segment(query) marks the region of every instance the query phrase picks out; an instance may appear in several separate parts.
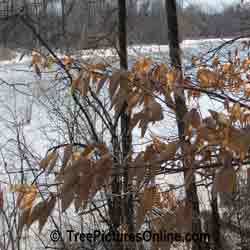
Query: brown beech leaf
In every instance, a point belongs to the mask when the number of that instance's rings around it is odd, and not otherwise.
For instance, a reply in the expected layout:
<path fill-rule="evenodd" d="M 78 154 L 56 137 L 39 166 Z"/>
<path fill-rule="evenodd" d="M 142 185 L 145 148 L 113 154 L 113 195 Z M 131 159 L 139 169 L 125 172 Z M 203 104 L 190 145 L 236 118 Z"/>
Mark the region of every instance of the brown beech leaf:
<path fill-rule="evenodd" d="M 231 119 L 234 121 L 240 120 L 241 116 L 241 108 L 239 103 L 235 103 L 232 108 L 231 111 Z"/>
<path fill-rule="evenodd" d="M 42 230 L 48 219 L 48 218 L 51 214 L 55 206 L 56 202 L 56 198 L 55 196 L 51 196 L 50 198 L 46 200 L 46 203 L 45 208 L 41 214 L 40 215 L 38 220 L 39 222 L 39 232 L 40 234 Z"/>
<path fill-rule="evenodd" d="M 71 145 L 67 145 L 64 149 L 64 151 L 62 163 L 62 168 L 64 168 L 67 164 L 72 154 L 73 148 L 74 147 L 70 144 Z"/>
<path fill-rule="evenodd" d="M 218 81 L 218 77 L 217 73 L 214 72 L 208 69 L 202 68 L 203 69 L 199 69 L 197 73 L 197 79 L 199 80 L 201 88 L 208 88 L 216 86 L 216 85 Z"/>
<path fill-rule="evenodd" d="M 121 72 L 120 77 L 120 87 L 122 91 L 123 95 L 128 96 L 130 90 L 129 86 L 130 80 L 130 73 L 127 71 L 123 71 L 125 72 Z"/>
<path fill-rule="evenodd" d="M 220 192 L 231 193 L 235 191 L 236 187 L 236 173 L 233 167 L 223 167 L 216 175 L 215 177 L 213 189 L 214 189 L 214 192 Z"/>
<path fill-rule="evenodd" d="M 120 80 L 120 72 L 114 72 L 112 75 L 111 80 L 110 78 L 109 91 L 110 99 L 112 99 L 116 91 L 119 86 Z"/>
<path fill-rule="evenodd" d="M 165 150 L 166 148 L 167 150 L 167 144 L 161 141 L 157 137 L 153 137 L 153 144 L 155 151 L 159 153 Z"/>
<path fill-rule="evenodd" d="M 191 168 L 190 168 L 186 170 L 185 173 L 185 178 L 184 176 L 185 182 L 185 187 L 187 191 L 190 187 L 193 181 L 194 174 L 194 170 Z"/>
<path fill-rule="evenodd" d="M 209 143 L 210 144 L 219 144 L 223 141 L 224 137 L 225 136 L 221 136 L 219 131 L 214 128 L 212 128 L 201 126 L 198 131 L 197 142 L 200 143 L 204 143 L 205 141 Z"/>
<path fill-rule="evenodd" d="M 87 92 L 88 94 L 90 80 L 88 79 L 84 79 L 83 78 L 82 83 L 80 90 L 81 95 L 85 97 L 86 95 L 87 97 Z"/>
<path fill-rule="evenodd" d="M 61 191 L 62 193 L 67 192 L 72 189 L 72 185 L 73 185 L 79 182 L 79 177 L 82 175 L 88 174 L 88 173 L 90 170 L 90 161 L 88 158 L 81 156 L 80 159 L 73 162 L 72 166 L 69 167 L 64 170 L 63 174 L 59 175 L 58 178 L 59 180 L 63 180 L 63 183 L 61 187 Z"/>
<path fill-rule="evenodd" d="M 45 169 L 48 167 L 51 162 L 51 161 L 55 161 L 56 158 L 57 160 L 58 155 L 56 151 L 54 151 L 49 153 L 48 153 L 46 157 L 43 159 L 41 161 L 39 165 L 40 165 L 40 168 Z"/>
<path fill-rule="evenodd" d="M 119 111 L 124 102 L 125 100 L 126 102 L 126 97 L 123 93 L 121 89 L 119 89 L 113 97 L 112 96 L 110 109 L 111 111 L 114 106 L 116 108 L 116 112 L 120 112 Z"/>
<path fill-rule="evenodd" d="M 75 89 L 79 90 L 82 96 L 87 96 L 90 80 L 90 78 L 89 73 L 82 69 L 79 73 L 78 77 L 72 82 L 72 88 Z"/>
<path fill-rule="evenodd" d="M 95 149 L 95 145 L 91 144 L 89 144 L 89 146 L 88 144 L 86 148 L 85 148 L 83 153 L 82 154 L 83 157 L 88 157 L 90 155 L 91 157 L 91 155 Z"/>
<path fill-rule="evenodd" d="M 194 128 L 199 128 L 199 127 L 201 124 L 201 120 L 200 115 L 197 110 L 193 108 L 193 109 L 190 110 L 190 111 L 186 113 L 184 117 L 184 122 L 185 120 L 186 125 L 190 125 Z"/>
<path fill-rule="evenodd" d="M 102 143 L 98 144 L 94 144 L 95 146 L 99 151 L 101 155 L 102 156 L 103 156 L 109 153 L 109 150 L 106 144 Z"/>
<path fill-rule="evenodd" d="M 130 125 L 130 131 L 135 127 L 136 127 L 139 122 L 140 121 L 146 118 L 145 117 L 145 116 L 143 112 L 139 112 L 139 113 L 134 114 L 131 120 Z"/>
<path fill-rule="evenodd" d="M 225 126 L 229 126 L 231 123 L 229 119 L 225 114 L 221 112 L 217 112 L 212 110 L 209 110 L 209 111 L 213 118 L 217 123 L 219 125 Z"/>
<path fill-rule="evenodd" d="M 134 92 L 130 94 L 128 98 L 128 104 L 127 109 L 129 113 L 133 110 L 133 109 L 139 102 L 142 97 L 140 93 L 134 93 Z"/>
<path fill-rule="evenodd" d="M 155 101 L 151 101 L 148 105 L 146 111 L 145 110 L 148 119 L 149 121 L 153 121 L 153 122 L 162 120 L 163 118 L 163 113 L 161 105 L 157 102 Z"/>
<path fill-rule="evenodd" d="M 38 77 L 41 78 L 41 71 L 38 65 L 36 63 L 34 66 L 34 70 Z"/>
<path fill-rule="evenodd" d="M 101 159 L 97 161 L 94 167 L 94 182 L 92 186 L 92 195 L 93 195 L 99 190 L 103 187 L 104 184 L 106 184 L 111 176 L 112 172 L 112 164 L 113 166 L 111 155 L 108 153 L 104 155 L 102 155 Z"/>
<path fill-rule="evenodd" d="M 71 189 L 73 184 L 77 183 L 79 180 L 78 172 L 76 171 L 77 169 L 72 168 L 72 170 L 67 172 L 67 173 L 63 175 L 62 180 L 63 178 L 63 183 L 61 187 L 61 191 L 62 193 L 67 192 Z"/>
<path fill-rule="evenodd" d="M 139 128 L 141 128 L 141 137 L 142 139 L 145 135 L 148 127 L 148 123 L 149 123 L 147 119 L 142 119 L 139 124 Z"/>
<path fill-rule="evenodd" d="M 90 174 L 83 174 L 80 176 L 79 187 L 79 197 L 80 201 L 84 203 L 85 204 L 89 198 L 91 190 L 92 187 L 93 189 L 94 175 L 93 173 L 88 173 Z"/>
<path fill-rule="evenodd" d="M 30 212 L 30 208 L 22 210 L 19 218 L 18 225 L 18 229 L 20 233 L 23 231 L 24 226 L 28 224 Z"/>
<path fill-rule="evenodd" d="M 65 212 L 71 204 L 73 202 L 74 196 L 74 191 L 73 189 L 71 190 L 67 191 L 69 192 L 63 193 L 61 195 L 61 204 L 62 212 Z"/>
<path fill-rule="evenodd" d="M 51 161 L 47 170 L 48 174 L 53 170 L 59 157 L 59 154 L 56 152 L 52 159 L 51 160 Z"/>
<path fill-rule="evenodd" d="M 31 209 L 29 217 L 27 224 L 28 227 L 30 227 L 34 222 L 38 220 L 42 212 L 43 214 L 44 210 L 45 208 L 46 210 L 46 201 L 42 201 L 38 203 Z"/>
<path fill-rule="evenodd" d="M 250 140 L 250 131 L 248 128 L 238 129 L 231 127 L 228 131 L 228 141 L 226 141 L 227 143 L 225 146 L 229 148 L 232 152 L 233 151 L 239 155 L 241 160 L 243 160 L 248 153 L 249 152 Z"/>
<path fill-rule="evenodd" d="M 97 84 L 96 93 L 99 94 L 100 92 L 100 91 L 106 82 L 107 82 L 108 78 L 105 76 L 101 78 L 100 78 Z"/>
<path fill-rule="evenodd" d="M 33 203 L 36 198 L 37 194 L 37 191 L 33 191 L 35 192 L 19 193 L 20 196 L 17 197 L 20 197 L 20 203 L 18 205 L 19 208 L 22 209 L 27 209 L 32 207 Z"/>

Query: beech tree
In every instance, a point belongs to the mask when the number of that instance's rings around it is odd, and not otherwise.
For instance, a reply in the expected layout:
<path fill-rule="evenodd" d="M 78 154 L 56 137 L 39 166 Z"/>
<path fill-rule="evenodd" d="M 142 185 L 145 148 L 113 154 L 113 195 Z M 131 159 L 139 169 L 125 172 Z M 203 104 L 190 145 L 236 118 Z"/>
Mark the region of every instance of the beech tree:
<path fill-rule="evenodd" d="M 58 113 L 67 126 L 64 131 L 68 138 L 58 144 L 51 144 L 43 158 L 31 165 L 29 160 L 24 156 L 25 164 L 39 171 L 33 178 L 10 185 L 10 192 L 16 193 L 15 202 L 20 215 L 17 228 L 18 236 L 21 236 L 24 229 L 31 230 L 37 221 L 40 234 L 44 229 L 50 217 L 55 228 L 59 228 L 53 216 L 56 205 L 60 204 L 61 216 L 72 210 L 73 203 L 77 215 L 81 218 L 89 218 L 85 215 L 92 215 L 106 232 L 137 233 L 145 226 L 155 233 L 163 231 L 184 233 L 190 232 L 199 234 L 204 233 L 201 222 L 200 204 L 198 196 L 198 183 L 210 181 L 209 191 L 212 196 L 211 208 L 212 214 L 212 242 L 202 242 L 182 243 L 193 250 L 210 249 L 221 249 L 220 232 L 220 220 L 218 204 L 218 193 L 235 193 L 237 184 L 237 174 L 245 167 L 249 166 L 249 149 L 250 143 L 249 124 L 250 120 L 249 105 L 250 88 L 248 83 L 250 66 L 249 55 L 239 57 L 239 48 L 229 53 L 227 63 L 218 57 L 215 52 L 210 59 L 193 57 L 194 75 L 188 75 L 182 65 L 179 41 L 177 13 L 175 0 L 166 0 L 165 5 L 168 24 L 170 64 L 155 62 L 149 58 L 140 58 L 128 68 L 126 16 L 126 0 L 118 0 L 118 53 L 120 60 L 120 69 L 114 69 L 111 65 L 100 63 L 84 63 L 73 56 L 67 55 L 59 57 L 33 25 L 26 13 L 20 13 L 19 18 L 34 34 L 42 46 L 48 50 L 48 55 L 36 50 L 32 52 L 31 65 L 39 78 L 44 77 L 43 72 L 51 70 L 54 75 L 53 84 L 65 87 L 60 91 L 70 93 L 70 98 L 73 102 L 65 109 L 59 109 Z M 139 249 L 139 242 L 114 242 L 109 245 L 102 244 L 104 249 Z M 152 132 L 152 128 L 156 128 L 160 124 L 167 126 L 170 120 L 175 122 L 175 137 Z M 215 106 L 208 110 L 200 101 L 211 98 L 223 105 L 223 111 L 217 111 Z M 182 184 L 164 186 L 172 174 L 179 174 L 184 176 Z M 151 242 L 151 249 L 171 249 L 175 242 Z M 135 131 L 140 131 L 141 138 L 148 138 L 145 144 L 138 152 L 134 141 Z M 4 191 L 0 189 L 0 203 L 1 213 L 5 211 Z M 185 196 L 180 199 L 175 192 L 184 186 Z M 77 109 L 77 115 L 72 115 L 69 122 L 66 118 L 72 109 Z M 161 175 L 165 175 L 164 183 L 158 181 Z M 68 247 L 62 238 L 63 248 Z M 44 178 L 50 182 L 43 183 Z"/>

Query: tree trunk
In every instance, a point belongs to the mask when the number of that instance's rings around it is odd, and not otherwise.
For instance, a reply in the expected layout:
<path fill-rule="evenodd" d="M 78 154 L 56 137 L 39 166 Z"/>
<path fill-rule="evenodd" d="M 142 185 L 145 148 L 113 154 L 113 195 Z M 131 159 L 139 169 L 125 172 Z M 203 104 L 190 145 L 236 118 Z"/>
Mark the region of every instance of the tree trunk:
<path fill-rule="evenodd" d="M 131 188 L 132 184 L 130 185 L 129 181 L 128 172 L 128 166 L 127 157 L 131 150 L 132 141 L 130 131 L 129 133 L 130 115 L 126 112 L 127 104 L 128 103 L 124 103 L 122 112 L 121 117 L 121 123 L 122 145 L 122 152 L 123 174 L 123 191 L 125 195 L 123 200 L 123 204 L 124 214 L 123 223 L 128 225 L 128 233 L 134 233 L 134 216 L 133 197 L 133 193 Z M 126 0 L 118 0 L 118 29 L 119 45 L 120 67 L 121 70 L 128 70 L 127 44 L 127 11 Z M 126 247 L 126 249 L 133 249 L 133 245 L 131 245 Z"/>
<path fill-rule="evenodd" d="M 214 246 L 214 250 L 221 250 L 222 248 L 221 240 L 220 227 L 220 218 L 218 210 L 218 200 L 217 193 L 212 192 L 212 196 L 211 207 L 212 212 L 211 216 L 212 230 L 211 235 L 213 240 Z"/>
<path fill-rule="evenodd" d="M 119 48 L 120 64 L 120 68 L 124 70 L 127 70 L 128 66 L 127 55 L 127 15 L 126 4 L 126 0 L 118 0 L 118 17 L 119 19 L 118 24 Z"/>
<path fill-rule="evenodd" d="M 176 0 L 166 0 L 165 3 L 167 18 L 168 27 L 169 49 L 170 53 L 171 65 L 181 72 L 182 76 L 182 66 L 180 54 L 179 37 L 178 28 L 177 11 Z M 195 175 L 193 175 L 192 180 L 190 185 L 186 186 L 186 196 L 188 201 L 192 203 L 192 217 L 193 215 L 192 224 L 192 233 L 201 233 L 202 231 L 201 226 L 199 206 L 199 202 L 197 192 L 197 188 L 195 182 Z M 176 117 L 179 137 L 180 141 L 185 142 L 185 138 L 184 131 L 185 125 L 183 119 L 187 111 L 187 107 L 184 92 L 183 90 L 182 90 L 175 93 L 176 113 Z M 198 250 L 205 249 L 200 241 L 193 244 L 192 250 Z M 192 162 L 189 162 L 189 160 L 184 158 L 183 163 L 184 168 L 188 168 L 191 167 Z M 184 178 L 186 183 L 187 175 L 187 171 L 184 171 Z M 182 150 L 184 156 L 186 155 L 183 147 Z"/>
<path fill-rule="evenodd" d="M 42 15 L 43 23 L 42 21 L 43 25 L 43 34 L 44 40 L 46 40 L 47 42 L 48 36 L 49 23 L 48 26 L 46 23 L 48 19 L 47 12 L 47 6 L 48 2 L 45 0 L 43 0 L 42 5 L 43 5 L 42 8 Z"/>
<path fill-rule="evenodd" d="M 68 45 L 67 41 L 65 40 L 67 40 L 65 32 L 66 32 L 65 27 L 66 24 L 65 19 L 65 0 L 61 0 L 61 25 L 62 39 L 63 43 L 65 43 L 66 42 L 66 45 L 68 49 Z M 65 44 L 62 44 L 62 46 L 65 45 Z"/>

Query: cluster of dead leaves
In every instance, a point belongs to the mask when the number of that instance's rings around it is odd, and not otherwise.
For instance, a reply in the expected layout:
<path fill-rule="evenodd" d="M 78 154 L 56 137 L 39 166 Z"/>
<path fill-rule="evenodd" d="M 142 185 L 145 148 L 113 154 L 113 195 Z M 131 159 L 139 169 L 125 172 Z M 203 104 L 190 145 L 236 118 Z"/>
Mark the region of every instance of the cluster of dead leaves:
<path fill-rule="evenodd" d="M 99 144 L 94 145 L 89 145 L 81 152 L 72 152 L 72 146 L 65 147 L 62 167 L 56 178 L 61 183 L 59 197 L 61 200 L 62 207 L 62 211 L 66 210 L 74 200 L 75 208 L 77 212 L 81 207 L 86 205 L 89 198 L 91 198 L 101 189 L 107 184 L 111 175 L 112 163 L 112 159 L 105 145 Z M 91 159 L 92 154 L 97 150 L 100 156 L 98 160 Z"/>
<path fill-rule="evenodd" d="M 22 231 L 22 230 L 25 225 L 29 228 L 34 222 L 38 221 L 39 223 L 39 232 L 41 232 L 44 226 L 52 212 L 56 202 L 56 197 L 51 195 L 50 197 L 44 200 L 43 200 L 36 204 L 34 204 L 37 197 L 38 191 L 36 186 L 34 185 L 22 184 L 19 184 L 15 185 L 11 185 L 10 188 L 10 192 L 15 192 L 18 194 L 16 203 L 18 208 L 20 208 L 21 212 L 19 219 L 19 230 Z"/>
<path fill-rule="evenodd" d="M 83 208 L 87 203 L 88 199 L 92 197 L 107 184 L 111 175 L 112 163 L 112 159 L 107 148 L 104 144 L 90 144 L 82 151 L 74 151 L 72 145 L 65 146 L 61 169 L 56 176 L 56 179 L 59 183 L 59 193 L 54 195 L 52 194 L 47 198 L 36 204 L 35 203 L 38 197 L 38 188 L 34 185 L 23 184 L 11 185 L 10 188 L 10 192 L 15 192 L 18 194 L 17 199 L 17 206 L 21 211 L 19 222 L 20 231 L 25 224 L 29 228 L 35 221 L 39 221 L 39 231 L 41 231 L 52 212 L 57 200 L 61 201 L 61 206 L 63 213 L 75 200 L 75 208 L 77 212 L 81 206 Z M 55 150 L 48 153 L 45 158 L 40 161 L 40 168 L 46 171 L 52 171 L 56 164 L 59 158 L 59 153 Z M 93 160 L 93 154 L 96 154 L 98 160 Z"/>
<path fill-rule="evenodd" d="M 234 192 L 236 187 L 236 172 L 233 166 L 233 159 L 237 160 L 241 162 L 249 156 L 250 138 L 250 130 L 247 126 L 242 128 L 233 126 L 235 122 L 239 122 L 243 125 L 247 122 L 244 111 L 237 102 L 232 107 L 228 108 L 228 115 L 224 113 L 209 110 L 211 115 L 203 120 L 196 109 L 191 110 L 186 114 L 184 119 L 185 125 L 185 135 L 191 137 L 196 135 L 196 140 L 194 145 L 196 149 L 187 155 L 193 155 L 193 159 L 195 159 L 195 155 L 199 155 L 203 158 L 198 162 L 203 164 L 207 162 L 210 164 L 215 160 L 223 167 L 218 171 L 213 170 L 209 173 L 215 173 L 214 190 L 217 192 Z"/>
<path fill-rule="evenodd" d="M 241 59 L 239 55 L 239 51 L 236 49 L 233 54 L 230 50 L 228 56 L 228 62 L 225 63 L 221 62 L 218 56 L 215 56 L 212 62 L 212 66 L 202 65 L 204 66 L 199 66 L 197 73 L 197 80 L 201 88 L 207 89 L 211 89 L 215 90 L 218 89 L 238 93 L 243 89 L 244 96 L 248 98 L 250 95 L 249 81 L 250 77 L 249 73 L 250 67 L 250 59 L 249 55 L 245 58 Z"/>
<path fill-rule="evenodd" d="M 172 191 L 168 191 L 162 192 L 159 187 L 158 185 L 149 185 L 151 186 L 146 186 L 143 190 L 143 192 L 139 193 L 139 207 L 137 213 L 137 221 L 138 225 L 142 225 L 144 221 L 145 217 L 148 213 L 151 213 L 153 208 L 157 208 L 162 210 L 163 211 L 170 211 L 174 212 L 177 208 L 179 206 L 174 192 Z"/>
<path fill-rule="evenodd" d="M 38 190 L 37 192 L 37 187 L 34 185 L 20 184 L 16 184 L 18 185 L 11 185 L 10 188 L 10 192 L 14 192 L 18 193 L 17 200 L 16 204 L 18 208 L 23 209 L 27 209 L 32 207 L 33 203 L 37 196 Z"/>
<path fill-rule="evenodd" d="M 150 180 L 160 173 L 161 167 L 162 164 L 175 159 L 176 154 L 180 145 L 177 140 L 172 142 L 166 143 L 155 137 L 153 139 L 153 143 L 147 146 L 145 151 L 141 151 L 134 160 L 131 160 L 129 167 L 129 175 L 132 180 L 135 176 L 137 184 L 138 189 L 147 177 L 149 181 Z"/>
<path fill-rule="evenodd" d="M 41 74 L 43 70 L 47 69 L 51 69 L 52 65 L 56 63 L 56 60 L 51 56 L 46 56 L 39 52 L 39 51 L 34 50 L 33 49 L 32 54 L 31 66 L 33 66 L 34 71 L 41 79 Z"/>
<path fill-rule="evenodd" d="M 56 197 L 51 195 L 45 200 L 41 201 L 32 207 L 28 207 L 22 210 L 20 215 L 19 222 L 19 230 L 22 231 L 22 230 L 25 225 L 26 225 L 28 229 L 32 224 L 38 221 L 39 225 L 39 232 L 41 232 L 47 221 L 49 217 L 52 213 L 56 203 Z"/>
<path fill-rule="evenodd" d="M 154 93 L 159 93 L 164 95 L 165 99 L 169 106 L 174 107 L 174 102 L 171 96 L 171 92 L 175 83 L 179 78 L 178 71 L 174 69 L 170 70 L 163 64 L 154 65 L 151 59 L 146 58 L 142 58 L 133 65 L 131 70 L 123 71 L 114 71 L 110 76 L 107 72 L 107 66 L 102 64 L 90 65 L 84 65 L 77 75 L 77 76 L 72 82 L 72 88 L 78 91 L 84 97 L 88 95 L 90 87 L 90 83 L 92 82 L 91 87 L 95 88 L 97 94 L 99 94 L 102 88 L 106 87 L 108 90 L 110 101 L 110 109 L 115 109 L 116 114 L 119 114 L 121 111 L 131 113 L 135 107 L 143 106 L 143 110 L 140 112 L 135 114 L 132 123 L 132 129 L 140 121 L 139 127 L 142 129 L 142 136 L 144 136 L 149 122 L 156 122 L 163 119 L 163 112 L 161 104 L 157 102 Z M 123 109 L 125 102 L 127 104 L 124 111 Z"/>
<path fill-rule="evenodd" d="M 134 114 L 131 121 L 130 127 L 131 131 L 138 123 L 140 125 L 138 126 L 141 130 L 141 137 L 143 138 L 147 130 L 149 123 L 151 122 L 155 123 L 155 122 L 163 120 L 164 116 L 163 115 L 163 110 L 161 106 L 152 96 L 146 95 L 145 95 L 143 99 L 144 99 L 144 105 L 142 111 L 139 112 Z"/>
<path fill-rule="evenodd" d="M 144 192 L 139 193 L 139 206 L 137 212 L 137 225 L 140 226 L 144 223 L 145 217 L 147 216 L 151 218 L 152 226 L 152 230 L 154 233 L 167 232 L 177 232 L 181 233 L 186 232 L 192 232 L 192 203 L 185 199 L 181 201 L 177 201 L 174 191 L 169 191 L 161 192 L 158 186 L 154 185 L 155 186 L 146 186 L 143 191 Z M 154 249 L 158 249 L 164 246 L 164 249 L 170 249 L 172 242 L 154 242 Z M 152 209 L 160 209 L 160 216 L 155 217 Z"/>
<path fill-rule="evenodd" d="M 243 125 L 249 125 L 249 111 L 245 112 L 240 106 L 239 103 L 235 103 L 231 108 L 228 108 L 228 115 L 222 112 L 218 112 L 210 110 L 209 109 L 211 116 L 201 120 L 199 113 L 195 108 L 186 113 L 184 118 L 185 126 L 185 135 L 191 138 L 193 135 L 197 135 L 195 143 L 198 145 L 216 145 L 229 150 L 239 156 L 242 161 L 249 152 L 250 140 L 250 132 L 248 127 L 238 128 L 234 126 L 234 122 L 239 122 Z"/>

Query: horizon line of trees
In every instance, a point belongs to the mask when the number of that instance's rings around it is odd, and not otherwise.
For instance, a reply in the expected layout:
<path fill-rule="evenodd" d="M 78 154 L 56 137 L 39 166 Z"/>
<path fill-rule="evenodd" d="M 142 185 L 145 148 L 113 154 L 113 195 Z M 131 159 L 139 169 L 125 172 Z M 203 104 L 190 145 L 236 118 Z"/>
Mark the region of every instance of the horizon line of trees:
<path fill-rule="evenodd" d="M 33 2 L 26 3 L 29 13 L 37 27 L 38 31 L 43 33 L 47 41 L 55 47 L 81 49 L 103 47 L 112 45 L 117 43 L 116 39 L 117 35 L 115 30 L 117 11 L 117 3 L 105 0 L 91 1 L 69 0 L 53 0 L 49 2 L 44 0 L 32 0 Z M 239 5 L 233 5 L 225 7 L 223 11 L 219 13 L 206 11 L 196 4 L 191 4 L 184 8 L 179 5 L 178 10 L 178 15 L 180 30 L 180 39 L 193 39 L 217 37 L 231 37 L 248 31 L 247 19 L 250 14 L 250 8 L 245 7 L 243 8 Z M 158 0 L 154 1 L 144 0 L 138 7 L 138 1 L 133 0 L 129 0 L 127 4 L 128 25 L 128 44 L 168 44 L 168 34 L 165 28 L 167 24 L 164 1 Z M 39 46 L 33 34 L 16 18 L 0 24 L 0 45 L 4 47 L 15 48 L 25 48 L 27 49 Z M 6 6 L 0 1 L 0 13 L 6 13 Z"/>

